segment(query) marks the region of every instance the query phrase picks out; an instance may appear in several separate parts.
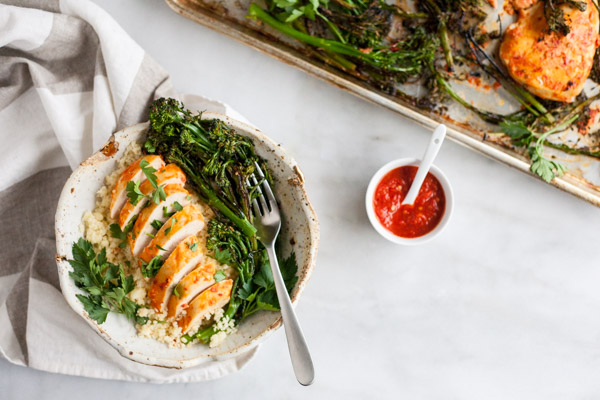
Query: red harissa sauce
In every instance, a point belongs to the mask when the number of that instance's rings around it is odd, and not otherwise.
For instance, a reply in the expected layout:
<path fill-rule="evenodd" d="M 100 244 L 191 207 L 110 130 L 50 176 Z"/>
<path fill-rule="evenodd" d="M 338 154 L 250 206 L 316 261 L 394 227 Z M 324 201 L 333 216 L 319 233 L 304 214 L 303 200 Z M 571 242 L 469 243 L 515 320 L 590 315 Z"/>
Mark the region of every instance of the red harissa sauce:
<path fill-rule="evenodd" d="M 417 166 L 402 166 L 387 173 L 376 187 L 373 202 L 374 209 L 378 219 L 385 228 L 397 236 L 408 238 L 413 238 L 425 235 L 434 229 L 439 223 L 445 213 L 445 193 L 438 179 L 429 172 L 413 205 L 401 205 L 417 172 Z"/>

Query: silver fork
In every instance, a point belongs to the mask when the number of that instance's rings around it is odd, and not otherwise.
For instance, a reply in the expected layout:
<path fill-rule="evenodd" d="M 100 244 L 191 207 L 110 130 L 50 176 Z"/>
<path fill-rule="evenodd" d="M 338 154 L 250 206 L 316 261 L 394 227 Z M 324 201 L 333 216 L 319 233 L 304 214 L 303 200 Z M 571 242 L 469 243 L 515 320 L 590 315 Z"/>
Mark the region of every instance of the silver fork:
<path fill-rule="evenodd" d="M 272 191 L 259 166 L 255 162 L 256 172 L 263 182 L 257 189 L 259 193 L 258 199 L 254 199 L 252 203 L 255 218 L 253 224 L 257 230 L 258 239 L 266 248 L 270 262 L 271 269 L 279 302 L 292 364 L 296 377 L 299 383 L 306 386 L 311 384 L 314 379 L 314 369 L 310 353 L 282 277 L 274 248 L 276 239 L 281 227 L 281 218 L 278 206 Z M 252 176 L 253 184 L 258 185 L 256 177 Z"/>

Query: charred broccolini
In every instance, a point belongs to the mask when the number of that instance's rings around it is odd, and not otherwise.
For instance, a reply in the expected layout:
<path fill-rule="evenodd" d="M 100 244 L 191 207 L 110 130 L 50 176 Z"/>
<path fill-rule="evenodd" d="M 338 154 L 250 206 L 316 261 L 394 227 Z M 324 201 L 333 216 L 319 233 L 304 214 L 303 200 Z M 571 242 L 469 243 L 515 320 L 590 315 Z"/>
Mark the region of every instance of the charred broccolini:
<path fill-rule="evenodd" d="M 434 108 L 439 106 L 444 97 L 451 98 L 489 123 L 500 126 L 503 133 L 512 138 L 503 128 L 507 124 L 517 123 L 525 125 L 528 130 L 544 137 L 541 143 L 574 154 L 596 155 L 594 151 L 550 143 L 546 138 L 550 134 L 565 129 L 585 118 L 589 101 L 584 97 L 571 107 L 542 101 L 514 81 L 496 61 L 481 48 L 480 44 L 492 38 L 499 37 L 501 28 L 496 32 L 486 32 L 478 28 L 487 16 L 481 0 L 416 0 L 413 11 L 406 11 L 383 0 L 264 0 L 265 7 L 252 2 L 249 8 L 249 16 L 264 23 L 305 44 L 310 54 L 386 92 L 416 103 L 419 107 Z M 524 110 L 508 115 L 498 114 L 473 105 L 456 92 L 450 81 L 461 79 L 459 73 L 453 73 L 458 64 L 476 67 L 499 82 L 522 106 Z M 548 33 L 568 34 L 569 26 L 561 7 L 568 6 L 581 10 L 585 9 L 586 2 L 574 0 L 545 0 L 544 11 L 549 24 Z M 563 166 L 545 158 L 541 147 L 537 146 L 531 155 L 532 161 L 531 170 L 547 181 L 563 173 Z M 401 91 L 398 84 L 416 82 L 429 89 L 428 96 L 413 97 Z M 540 173 L 540 163 L 552 166 L 553 173 Z M 399 25 L 403 33 L 399 39 L 396 29 Z M 512 140 L 516 147 L 524 147 L 519 141 Z M 455 45 L 451 45 L 450 32 Z M 594 76 L 600 76 L 596 70 Z"/>

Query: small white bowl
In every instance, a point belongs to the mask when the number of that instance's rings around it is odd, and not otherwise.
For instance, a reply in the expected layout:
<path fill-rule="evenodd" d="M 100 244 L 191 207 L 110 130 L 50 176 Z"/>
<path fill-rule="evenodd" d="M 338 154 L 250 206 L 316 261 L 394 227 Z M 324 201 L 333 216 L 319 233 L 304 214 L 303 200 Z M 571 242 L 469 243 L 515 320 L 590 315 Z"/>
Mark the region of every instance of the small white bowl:
<path fill-rule="evenodd" d="M 442 232 L 450 219 L 453 212 L 454 202 L 454 198 L 452 188 L 447 178 L 440 169 L 432 165 L 430 171 L 439 181 L 444 191 L 446 200 L 444 215 L 441 220 L 435 228 L 425 235 L 413 238 L 406 238 L 395 235 L 384 227 L 376 216 L 373 204 L 373 199 L 376 187 L 387 173 L 396 168 L 411 165 L 419 167 L 420 160 L 413 158 L 404 158 L 392 161 L 381 167 L 374 175 L 371 179 L 366 192 L 366 210 L 370 221 L 372 225 L 379 234 L 390 241 L 398 244 L 411 246 L 425 243 L 431 240 Z"/>

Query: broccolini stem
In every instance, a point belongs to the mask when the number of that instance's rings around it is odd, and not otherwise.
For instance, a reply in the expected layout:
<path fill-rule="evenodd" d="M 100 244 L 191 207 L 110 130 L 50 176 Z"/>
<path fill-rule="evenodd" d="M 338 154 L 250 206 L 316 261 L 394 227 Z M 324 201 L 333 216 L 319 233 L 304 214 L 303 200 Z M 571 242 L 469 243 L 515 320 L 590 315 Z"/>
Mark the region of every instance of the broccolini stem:
<path fill-rule="evenodd" d="M 451 97 L 466 108 L 476 113 L 484 120 L 488 122 L 494 123 L 498 123 L 502 121 L 502 116 L 489 112 L 481 110 L 475 107 L 471 104 L 466 101 L 459 95 L 458 95 L 446 80 L 436 71 L 432 71 L 435 75 L 438 83 L 445 91 Z"/>
<path fill-rule="evenodd" d="M 556 120 L 541 103 L 528 91 L 524 89 L 517 84 L 513 86 L 515 86 L 514 87 L 524 99 L 528 101 L 531 105 L 537 109 L 550 124 Z"/>
<path fill-rule="evenodd" d="M 586 107 L 599 98 L 600 98 L 600 93 L 597 94 L 575 105 L 571 111 L 560 121 L 559 120 L 559 124 L 571 118 L 573 115 L 578 114 Z"/>
<path fill-rule="evenodd" d="M 326 51 L 327 54 L 334 63 L 336 63 L 344 69 L 351 71 L 355 71 L 356 69 L 356 65 L 342 56 L 338 54 L 328 51 Z"/>
<path fill-rule="evenodd" d="M 234 223 L 246 236 L 251 237 L 255 236 L 256 232 L 256 228 L 244 217 L 239 216 L 223 203 L 206 182 L 191 169 L 186 163 L 181 160 L 175 160 L 176 162 L 192 180 L 202 196 L 203 196 L 209 206 L 215 208 Z"/>
<path fill-rule="evenodd" d="M 322 16 L 322 17 L 325 21 L 327 25 L 334 35 L 337 37 L 339 41 L 345 44 L 347 43 L 345 39 L 337 27 L 326 18 Z"/>
<path fill-rule="evenodd" d="M 449 70 L 453 70 L 454 66 L 452 51 L 449 42 L 447 28 L 445 20 L 441 19 L 438 28 L 438 33 L 446 61 Z"/>
<path fill-rule="evenodd" d="M 592 151 L 584 149 L 579 149 L 571 147 L 565 144 L 558 144 L 550 142 L 545 139 L 544 144 L 546 146 L 557 149 L 569 154 L 578 155 L 583 155 L 596 158 L 600 158 L 600 151 Z"/>
<path fill-rule="evenodd" d="M 202 127 L 198 125 L 193 123 L 188 123 L 181 120 L 182 125 L 194 132 L 196 139 L 201 143 L 195 142 L 206 151 L 212 151 L 214 148 L 214 144 L 208 139 L 206 135 L 206 131 Z"/>
<path fill-rule="evenodd" d="M 402 11 L 396 8 L 394 10 L 394 14 L 401 18 L 410 19 L 420 19 L 429 18 L 429 15 L 425 13 L 411 13 Z"/>
<path fill-rule="evenodd" d="M 238 170 L 234 170 L 233 175 L 235 178 L 235 183 L 240 193 L 242 209 L 248 220 L 252 223 L 252 214 L 250 202 L 250 197 L 246 183 L 243 179 L 241 174 Z M 252 250 L 256 250 L 258 246 L 256 236 L 250 237 L 252 248 Z"/>
<path fill-rule="evenodd" d="M 540 144 L 546 139 L 546 137 L 554 133 L 562 131 L 568 128 L 572 123 L 578 119 L 579 115 L 575 115 L 571 117 L 571 118 L 556 125 L 547 131 L 541 134 L 537 141 L 539 145 Z"/>
<path fill-rule="evenodd" d="M 251 3 L 249 7 L 249 16 L 259 20 L 293 38 L 310 45 L 337 53 L 357 58 L 372 66 L 382 68 L 381 63 L 371 54 L 364 53 L 352 46 L 334 40 L 330 40 L 317 37 L 298 31 L 288 24 L 282 23 L 265 11 L 255 3 Z M 410 67 L 406 68 L 394 66 L 386 66 L 388 70 L 396 72 L 410 72 L 414 71 L 414 67 Z"/>
<path fill-rule="evenodd" d="M 323 50 L 324 54 L 318 51 L 309 48 L 309 50 L 312 54 L 321 59 L 325 62 L 333 65 L 337 67 L 345 70 L 349 73 L 353 74 L 356 70 L 356 65 L 342 56 L 336 53 L 327 50 Z M 295 19 L 292 24 L 294 28 L 303 33 L 308 34 L 305 27 L 299 19 Z"/>
<path fill-rule="evenodd" d="M 200 179 L 194 179 L 198 177 L 193 177 L 194 182 L 198 187 L 207 201 L 208 205 L 217 209 L 226 217 L 232 221 L 246 236 L 253 237 L 256 233 L 256 228 L 244 217 L 240 217 L 228 208 L 208 186 L 205 182 Z"/>

